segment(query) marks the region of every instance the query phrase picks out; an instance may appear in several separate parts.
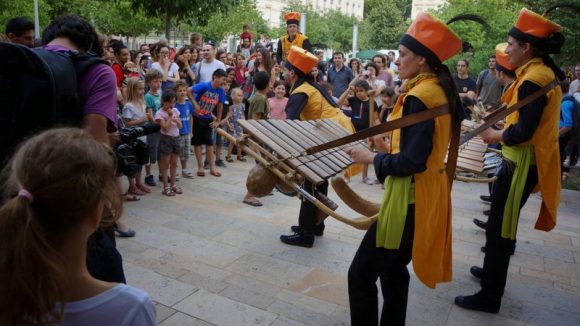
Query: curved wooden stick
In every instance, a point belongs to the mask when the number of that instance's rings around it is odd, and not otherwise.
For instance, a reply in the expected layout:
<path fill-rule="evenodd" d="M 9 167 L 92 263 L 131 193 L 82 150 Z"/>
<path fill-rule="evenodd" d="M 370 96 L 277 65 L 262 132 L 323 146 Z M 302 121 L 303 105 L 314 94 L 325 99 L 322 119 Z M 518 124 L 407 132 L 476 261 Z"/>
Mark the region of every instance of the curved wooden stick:
<path fill-rule="evenodd" d="M 489 178 L 479 178 L 469 177 L 457 175 L 455 177 L 456 180 L 461 181 L 467 182 L 484 183 L 489 183 L 494 182 L 498 179 L 497 178 L 496 176 Z"/>
<path fill-rule="evenodd" d="M 369 218 L 365 216 L 352 219 L 346 217 L 333 211 L 312 195 L 307 192 L 294 182 L 290 182 L 286 179 L 286 175 L 278 169 L 271 166 L 271 164 L 258 153 L 247 146 L 239 142 L 232 136 L 225 131 L 219 128 L 215 131 L 229 141 L 237 144 L 238 150 L 242 150 L 249 155 L 253 157 L 261 164 L 272 172 L 278 177 L 303 196 L 307 200 L 314 204 L 314 205 L 325 213 L 342 222 L 361 230 L 367 230 L 376 221 L 378 214 Z"/>
<path fill-rule="evenodd" d="M 343 202 L 352 209 L 358 213 L 370 217 L 375 215 L 379 213 L 380 208 L 380 204 L 369 201 L 361 197 L 345 182 L 343 178 L 339 177 L 335 177 L 331 179 L 331 184 L 336 193 Z"/>

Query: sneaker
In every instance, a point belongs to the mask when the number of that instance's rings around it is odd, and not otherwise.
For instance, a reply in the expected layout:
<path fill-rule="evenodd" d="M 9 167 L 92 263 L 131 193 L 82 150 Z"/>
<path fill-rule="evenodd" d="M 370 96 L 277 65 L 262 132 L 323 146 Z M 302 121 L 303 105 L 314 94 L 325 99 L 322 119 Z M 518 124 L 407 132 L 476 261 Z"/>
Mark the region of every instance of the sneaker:
<path fill-rule="evenodd" d="M 154 177 L 153 175 L 149 175 L 145 177 L 144 181 L 148 186 L 152 186 L 153 187 L 157 186 L 156 181 L 155 183 Z"/>
<path fill-rule="evenodd" d="M 215 165 L 216 163 L 216 166 L 224 168 L 226 167 L 226 164 L 222 161 L 224 160 L 219 159 L 221 160 L 216 160 Z"/>
<path fill-rule="evenodd" d="M 207 170 L 209 169 L 209 163 L 206 161 L 204 161 L 204 169 Z"/>
<path fill-rule="evenodd" d="M 569 167 L 570 166 L 570 162 L 569 158 L 566 158 L 563 163 L 564 168 L 565 167 Z"/>

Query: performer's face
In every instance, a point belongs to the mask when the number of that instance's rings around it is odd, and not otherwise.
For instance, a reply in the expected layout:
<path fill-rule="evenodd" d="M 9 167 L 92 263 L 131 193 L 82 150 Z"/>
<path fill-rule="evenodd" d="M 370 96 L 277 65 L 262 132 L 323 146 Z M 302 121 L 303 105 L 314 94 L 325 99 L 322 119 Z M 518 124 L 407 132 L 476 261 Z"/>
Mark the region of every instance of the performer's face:
<path fill-rule="evenodd" d="M 402 45 L 399 45 L 399 56 L 395 63 L 399 68 L 399 79 L 409 79 L 414 77 L 418 75 L 420 70 L 420 62 L 422 57 L 414 53 L 406 47 Z"/>
<path fill-rule="evenodd" d="M 294 36 L 296 35 L 298 30 L 298 26 L 295 24 L 289 24 L 287 27 L 287 31 L 289 36 Z"/>
<path fill-rule="evenodd" d="M 509 35 L 508 40 L 508 45 L 505 51 L 508 55 L 508 59 L 511 64 L 517 67 L 521 66 L 526 63 L 529 59 L 530 55 L 529 54 L 531 50 L 530 44 L 521 42 Z"/>

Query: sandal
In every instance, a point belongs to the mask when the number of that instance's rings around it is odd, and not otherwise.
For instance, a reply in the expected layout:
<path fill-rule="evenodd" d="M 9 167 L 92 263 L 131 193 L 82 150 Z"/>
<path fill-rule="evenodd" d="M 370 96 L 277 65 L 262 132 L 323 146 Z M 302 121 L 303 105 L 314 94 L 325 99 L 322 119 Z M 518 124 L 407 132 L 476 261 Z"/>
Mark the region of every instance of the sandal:
<path fill-rule="evenodd" d="M 193 173 L 192 173 L 189 171 L 183 170 L 185 171 L 182 171 L 181 175 L 185 178 L 193 179 L 194 177 Z"/>
<path fill-rule="evenodd" d="M 135 202 L 140 200 L 140 198 L 134 195 L 125 193 L 125 194 L 122 195 L 123 201 L 130 202 Z"/>
<path fill-rule="evenodd" d="M 263 206 L 263 204 L 258 200 L 250 200 L 244 199 L 243 202 L 244 203 L 251 206 L 258 207 Z"/>
<path fill-rule="evenodd" d="M 133 195 L 142 196 L 146 195 L 147 193 L 136 187 L 132 188 L 129 188 L 127 192 L 127 194 Z"/>
<path fill-rule="evenodd" d="M 221 173 L 217 171 L 213 171 L 211 172 L 210 173 L 210 174 L 216 177 L 221 177 Z"/>
<path fill-rule="evenodd" d="M 182 188 L 178 186 L 175 185 L 171 187 L 172 192 L 176 194 L 183 194 Z"/>
<path fill-rule="evenodd" d="M 162 194 L 168 196 L 175 196 L 175 194 L 170 187 L 166 187 L 163 191 Z"/>
<path fill-rule="evenodd" d="M 367 177 L 365 178 L 363 178 L 362 182 L 368 185 L 372 185 L 376 184 L 373 182 L 375 181 Z"/>
<path fill-rule="evenodd" d="M 245 157 L 239 156 L 237 158 L 238 161 L 245 162 L 247 161 Z"/>
<path fill-rule="evenodd" d="M 203 171 L 198 171 L 197 174 L 197 176 L 202 177 L 204 177 L 205 176 L 205 172 Z"/>
<path fill-rule="evenodd" d="M 141 184 L 136 184 L 136 187 L 140 190 L 146 193 L 150 193 L 151 191 L 151 189 Z"/>
<path fill-rule="evenodd" d="M 230 156 L 226 156 L 225 159 L 227 162 L 232 163 L 234 162 L 234 159 Z"/>

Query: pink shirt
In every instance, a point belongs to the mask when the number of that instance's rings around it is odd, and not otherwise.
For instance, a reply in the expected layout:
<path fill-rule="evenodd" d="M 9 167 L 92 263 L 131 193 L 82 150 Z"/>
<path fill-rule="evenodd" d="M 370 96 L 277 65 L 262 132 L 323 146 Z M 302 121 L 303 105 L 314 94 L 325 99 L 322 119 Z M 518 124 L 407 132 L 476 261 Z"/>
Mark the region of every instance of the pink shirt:
<path fill-rule="evenodd" d="M 288 100 L 287 96 L 280 99 L 274 97 L 268 99 L 268 103 L 270 107 L 270 119 L 274 119 L 285 120 L 286 118 L 286 114 L 285 110 Z"/>
<path fill-rule="evenodd" d="M 179 136 L 179 129 L 178 125 L 176 121 L 172 120 L 170 126 L 169 130 L 167 131 L 162 128 L 160 129 L 161 134 L 169 136 L 175 137 Z M 171 119 L 167 113 L 164 109 L 160 108 L 156 113 L 155 116 L 155 120 L 157 121 L 162 120 L 166 121 Z M 176 108 L 172 108 L 173 112 L 173 117 L 177 117 L 179 121 L 180 114 L 179 112 Z"/>

